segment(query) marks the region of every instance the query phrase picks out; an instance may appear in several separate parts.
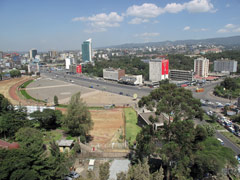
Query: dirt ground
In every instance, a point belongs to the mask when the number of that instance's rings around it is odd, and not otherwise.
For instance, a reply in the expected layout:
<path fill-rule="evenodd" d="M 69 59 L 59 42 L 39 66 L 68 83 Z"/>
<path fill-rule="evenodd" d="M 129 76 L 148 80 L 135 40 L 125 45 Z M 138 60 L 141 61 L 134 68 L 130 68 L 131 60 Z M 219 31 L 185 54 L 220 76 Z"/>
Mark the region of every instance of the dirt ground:
<path fill-rule="evenodd" d="M 101 146 L 113 143 L 117 143 L 118 139 L 121 134 L 124 135 L 124 126 L 123 109 L 121 108 L 115 108 L 117 109 L 103 110 L 90 110 L 93 121 L 94 121 L 94 125 L 93 130 L 90 131 L 90 135 L 93 136 L 93 140 L 90 143 L 92 146 L 97 145 Z"/>
<path fill-rule="evenodd" d="M 19 104 L 19 98 L 18 98 L 16 90 L 17 90 L 18 85 L 22 85 L 21 84 L 31 78 L 28 78 L 30 77 L 24 76 L 20 78 L 15 78 L 7 80 L 1 81 L 0 82 L 0 93 L 4 95 L 4 97 L 8 98 L 8 99 L 12 104 L 17 105 Z"/>

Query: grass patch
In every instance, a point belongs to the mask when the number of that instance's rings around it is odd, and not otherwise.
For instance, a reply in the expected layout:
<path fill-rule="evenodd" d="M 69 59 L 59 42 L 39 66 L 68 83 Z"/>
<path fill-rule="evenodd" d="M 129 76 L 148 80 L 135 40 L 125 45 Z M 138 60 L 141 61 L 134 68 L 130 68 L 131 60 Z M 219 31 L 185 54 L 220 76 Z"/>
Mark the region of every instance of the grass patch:
<path fill-rule="evenodd" d="M 55 107 L 62 108 L 67 108 L 69 106 L 64 104 L 60 104 Z"/>
<path fill-rule="evenodd" d="M 219 130 L 227 130 L 225 128 L 218 123 L 216 122 L 212 123 L 209 123 L 214 129 Z"/>
<path fill-rule="evenodd" d="M 208 122 L 212 120 L 211 117 L 204 113 L 203 116 L 203 120 L 207 121 Z"/>
<path fill-rule="evenodd" d="M 141 129 L 137 124 L 137 115 L 135 111 L 133 110 L 135 109 L 129 108 L 125 108 L 124 111 L 125 118 L 126 124 L 126 140 L 127 140 L 132 144 L 136 139 L 137 134 L 141 131 Z"/>
<path fill-rule="evenodd" d="M 21 94 L 27 99 L 29 99 L 39 102 L 44 102 L 44 101 L 34 98 L 27 93 L 26 90 L 22 89 L 21 91 L 20 89 Z"/>
<path fill-rule="evenodd" d="M 22 88 L 26 88 L 29 84 L 33 82 L 35 80 L 29 80 L 27 81 L 20 86 Z"/>
<path fill-rule="evenodd" d="M 237 137 L 233 134 L 229 132 L 220 132 L 235 144 L 239 147 L 240 147 L 240 138 Z"/>
<path fill-rule="evenodd" d="M 66 140 L 73 140 L 77 141 L 77 137 L 73 137 L 70 135 L 69 134 L 66 138 Z"/>
<path fill-rule="evenodd" d="M 62 139 L 63 135 L 62 130 L 57 129 L 55 130 L 45 131 L 43 132 L 44 136 L 43 140 L 46 145 L 50 144 L 50 142 L 54 140 L 55 141 Z"/>

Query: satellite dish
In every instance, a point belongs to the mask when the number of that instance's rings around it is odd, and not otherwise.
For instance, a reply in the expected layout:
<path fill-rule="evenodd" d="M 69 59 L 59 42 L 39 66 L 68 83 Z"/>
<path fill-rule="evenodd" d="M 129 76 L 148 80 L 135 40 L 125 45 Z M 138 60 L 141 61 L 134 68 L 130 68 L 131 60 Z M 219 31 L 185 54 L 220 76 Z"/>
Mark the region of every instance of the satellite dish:
<path fill-rule="evenodd" d="M 134 95 L 133 93 L 133 98 L 136 99 L 138 98 L 136 97 L 138 97 L 136 93 Z"/>

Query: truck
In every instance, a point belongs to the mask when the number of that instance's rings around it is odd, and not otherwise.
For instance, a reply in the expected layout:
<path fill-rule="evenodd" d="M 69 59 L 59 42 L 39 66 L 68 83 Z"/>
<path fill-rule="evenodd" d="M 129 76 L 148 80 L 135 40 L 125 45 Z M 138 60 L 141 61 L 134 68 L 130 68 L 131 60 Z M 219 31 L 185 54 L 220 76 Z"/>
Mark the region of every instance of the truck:
<path fill-rule="evenodd" d="M 204 88 L 196 88 L 196 91 L 197 93 L 204 92 Z"/>

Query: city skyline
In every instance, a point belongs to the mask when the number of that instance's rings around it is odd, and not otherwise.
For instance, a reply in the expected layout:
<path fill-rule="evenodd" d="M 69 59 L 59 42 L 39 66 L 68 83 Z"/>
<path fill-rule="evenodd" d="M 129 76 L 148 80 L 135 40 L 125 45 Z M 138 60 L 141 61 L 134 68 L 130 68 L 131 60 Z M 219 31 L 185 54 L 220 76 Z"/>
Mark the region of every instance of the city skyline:
<path fill-rule="evenodd" d="M 0 51 L 27 51 L 33 47 L 41 51 L 54 50 L 81 49 L 82 42 L 86 39 L 93 38 L 93 48 L 129 43 L 157 42 L 162 41 L 171 40 L 200 39 L 240 35 L 240 14 L 238 10 L 240 7 L 240 3 L 236 0 L 223 0 L 220 2 L 216 0 L 173 0 L 169 1 L 165 0 L 161 1 L 151 0 L 140 0 L 113 2 L 108 0 L 104 0 L 100 2 L 95 0 L 83 1 L 58 1 L 54 0 L 50 1 L 32 1 L 28 0 L 18 1 L 14 0 L 10 1 L 0 1 L 0 19 L 3 25 L 0 31 Z"/>

